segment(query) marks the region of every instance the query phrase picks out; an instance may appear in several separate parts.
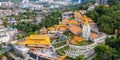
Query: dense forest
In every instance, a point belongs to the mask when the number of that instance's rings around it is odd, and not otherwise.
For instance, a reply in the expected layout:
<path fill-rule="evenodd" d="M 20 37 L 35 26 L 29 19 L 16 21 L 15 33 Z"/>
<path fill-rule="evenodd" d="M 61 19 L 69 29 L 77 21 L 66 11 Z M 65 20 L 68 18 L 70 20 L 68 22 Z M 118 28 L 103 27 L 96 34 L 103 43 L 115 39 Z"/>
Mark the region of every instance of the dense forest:
<path fill-rule="evenodd" d="M 116 37 L 111 37 L 106 39 L 105 44 L 97 46 L 96 48 L 95 46 L 95 50 L 97 54 L 97 56 L 92 59 L 95 60 L 102 60 L 100 59 L 105 60 L 118 60 L 120 57 L 120 0 L 108 0 L 108 2 L 109 6 L 102 5 L 98 6 L 92 11 L 88 12 L 86 15 L 91 18 L 96 22 L 99 27 L 99 29 L 101 32 L 105 32 L 107 34 L 111 35 L 115 34 L 115 30 L 116 32 Z"/>
<path fill-rule="evenodd" d="M 109 6 L 107 6 L 101 5 L 96 7 L 95 10 L 88 12 L 86 15 L 91 18 L 96 22 L 100 29 L 98 29 L 102 32 L 104 32 L 108 34 L 114 34 L 116 29 L 119 30 L 120 30 L 120 19 L 119 21 L 120 17 L 119 18 L 120 14 L 120 0 L 108 0 Z"/>

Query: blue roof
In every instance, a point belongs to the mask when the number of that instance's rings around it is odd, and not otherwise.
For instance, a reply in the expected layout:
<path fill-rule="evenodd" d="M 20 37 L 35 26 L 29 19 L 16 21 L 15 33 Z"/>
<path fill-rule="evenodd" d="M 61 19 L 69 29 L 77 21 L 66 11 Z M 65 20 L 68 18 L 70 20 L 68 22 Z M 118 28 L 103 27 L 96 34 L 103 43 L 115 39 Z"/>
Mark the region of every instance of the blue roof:
<path fill-rule="evenodd" d="M 5 34 L 1 35 L 1 37 L 6 37 L 7 35 L 8 34 Z"/>
<path fill-rule="evenodd" d="M 9 22 L 16 22 L 16 20 L 12 20 L 14 19 L 7 21 Z"/>

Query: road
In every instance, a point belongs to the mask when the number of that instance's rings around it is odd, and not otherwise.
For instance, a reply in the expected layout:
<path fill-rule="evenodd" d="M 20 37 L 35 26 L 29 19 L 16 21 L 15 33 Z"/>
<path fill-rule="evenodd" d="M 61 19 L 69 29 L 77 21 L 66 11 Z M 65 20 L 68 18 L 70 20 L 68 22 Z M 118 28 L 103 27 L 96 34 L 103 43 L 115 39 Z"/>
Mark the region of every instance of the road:
<path fill-rule="evenodd" d="M 95 53 L 93 54 L 87 58 L 87 60 L 91 60 L 98 54 Z"/>
<path fill-rule="evenodd" d="M 2 54 L 12 49 L 13 48 L 12 44 L 11 46 L 9 46 L 6 48 L 2 50 L 0 50 L 0 54 Z"/>

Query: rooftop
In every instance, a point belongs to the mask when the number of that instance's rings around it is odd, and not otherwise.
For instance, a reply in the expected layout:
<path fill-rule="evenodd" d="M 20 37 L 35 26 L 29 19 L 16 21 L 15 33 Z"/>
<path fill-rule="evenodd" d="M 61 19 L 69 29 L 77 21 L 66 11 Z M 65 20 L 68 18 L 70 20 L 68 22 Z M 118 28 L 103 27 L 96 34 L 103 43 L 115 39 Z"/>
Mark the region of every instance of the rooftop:
<path fill-rule="evenodd" d="M 82 37 L 74 36 L 74 39 L 70 41 L 72 44 L 77 44 L 83 41 L 84 39 Z"/>
<path fill-rule="evenodd" d="M 83 30 L 81 29 L 83 28 L 81 28 L 77 26 L 74 25 L 67 28 L 74 34 L 75 35 L 76 35 Z"/>
<path fill-rule="evenodd" d="M 29 38 L 28 36 L 24 42 L 19 42 L 18 44 L 24 45 L 28 44 L 26 45 L 50 45 L 50 37 L 49 37 L 45 35 L 30 35 Z"/>
<path fill-rule="evenodd" d="M 90 37 L 93 39 L 95 39 L 100 36 L 96 33 L 91 33 Z"/>

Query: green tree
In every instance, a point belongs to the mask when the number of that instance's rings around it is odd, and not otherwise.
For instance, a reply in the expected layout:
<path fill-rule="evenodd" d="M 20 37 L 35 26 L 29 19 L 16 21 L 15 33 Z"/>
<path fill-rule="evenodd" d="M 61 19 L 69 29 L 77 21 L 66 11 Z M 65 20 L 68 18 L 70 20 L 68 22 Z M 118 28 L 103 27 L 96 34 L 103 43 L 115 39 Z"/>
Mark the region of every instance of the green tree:
<path fill-rule="evenodd" d="M 0 46 L 0 50 L 2 50 L 3 49 L 1 43 Z"/>
<path fill-rule="evenodd" d="M 29 58 L 29 59 L 26 60 L 33 60 Z"/>
<path fill-rule="evenodd" d="M 18 34 L 17 39 L 22 39 L 24 37 L 20 34 Z"/>
<path fill-rule="evenodd" d="M 0 54 L 0 58 L 4 57 L 2 56 L 4 55 Z"/>
<path fill-rule="evenodd" d="M 119 56 L 119 54 L 117 50 L 110 47 L 106 45 L 97 45 L 99 46 L 95 47 L 95 51 L 97 54 L 97 56 L 93 58 L 93 60 L 97 60 L 95 59 L 102 60 L 100 59 L 105 60 L 113 60 L 118 58 Z"/>
<path fill-rule="evenodd" d="M 75 60 L 88 60 L 83 56 L 85 55 L 80 55 L 76 57 Z"/>

